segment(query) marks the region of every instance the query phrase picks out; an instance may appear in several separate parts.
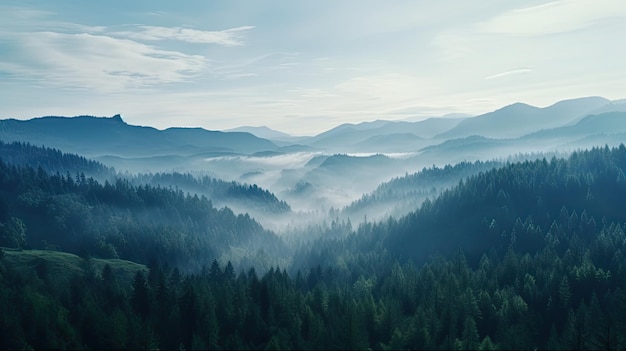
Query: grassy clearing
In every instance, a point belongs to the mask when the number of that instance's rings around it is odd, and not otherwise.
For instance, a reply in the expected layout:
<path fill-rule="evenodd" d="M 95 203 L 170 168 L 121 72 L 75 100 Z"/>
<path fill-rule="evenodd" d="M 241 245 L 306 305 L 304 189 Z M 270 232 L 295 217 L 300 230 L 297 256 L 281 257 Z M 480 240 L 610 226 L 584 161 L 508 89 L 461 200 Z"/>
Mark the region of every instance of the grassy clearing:
<path fill-rule="evenodd" d="M 3 248 L 4 254 L 4 262 L 15 271 L 24 276 L 35 275 L 41 277 L 44 275 L 51 279 L 55 280 L 57 284 L 67 284 L 73 275 L 82 275 L 88 270 L 92 269 L 99 276 L 106 264 L 109 264 L 118 280 L 122 284 L 130 283 L 134 275 L 137 271 L 148 272 L 147 266 L 129 261 L 118 259 L 103 259 L 95 258 L 87 260 L 74 254 L 59 251 L 43 250 L 18 250 Z"/>

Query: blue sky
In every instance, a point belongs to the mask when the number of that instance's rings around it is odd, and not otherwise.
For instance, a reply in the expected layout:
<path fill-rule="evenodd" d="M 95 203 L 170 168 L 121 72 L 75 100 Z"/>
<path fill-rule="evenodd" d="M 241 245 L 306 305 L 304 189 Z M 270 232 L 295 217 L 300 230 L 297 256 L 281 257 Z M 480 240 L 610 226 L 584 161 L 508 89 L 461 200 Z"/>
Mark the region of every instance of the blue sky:
<path fill-rule="evenodd" d="M 618 0 L 504 1 L 401 0 L 389 2 L 364 0 L 326 1 L 261 0 L 195 1 L 8 1 L 0 3 L 0 118 L 27 118 L 46 115 L 88 115 L 109 116 L 120 112 L 128 123 L 163 128 L 171 126 L 199 126 L 217 131 L 243 125 L 266 126 L 296 135 L 312 135 L 341 124 L 380 119 L 419 118 L 454 113 L 480 114 L 519 101 L 543 107 L 562 99 L 598 95 L 611 99 L 626 98 L 626 1 Z"/>

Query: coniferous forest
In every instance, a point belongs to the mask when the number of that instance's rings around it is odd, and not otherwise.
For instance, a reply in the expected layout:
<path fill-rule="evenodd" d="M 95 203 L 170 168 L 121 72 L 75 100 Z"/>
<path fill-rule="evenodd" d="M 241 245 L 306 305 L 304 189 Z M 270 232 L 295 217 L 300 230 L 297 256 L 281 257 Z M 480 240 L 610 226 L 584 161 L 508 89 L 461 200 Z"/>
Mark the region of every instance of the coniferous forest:
<path fill-rule="evenodd" d="M 512 162 L 467 177 L 403 217 L 363 222 L 353 228 L 350 222 L 336 219 L 323 235 L 307 238 L 306 231 L 291 241 L 262 227 L 254 218 L 215 206 L 207 196 L 183 192 L 177 186 L 141 185 L 96 162 L 54 150 L 16 143 L 1 145 L 14 151 L 11 158 L 0 159 L 0 327 L 0 348 L 201 349 L 626 349 L 626 211 L 626 146 L 573 152 L 569 157 Z M 272 193 L 244 185 L 238 190 L 265 194 L 270 203 L 277 203 Z M 160 178 L 181 178 L 200 187 L 203 183 L 190 176 L 160 174 Z M 104 174 L 102 182 L 93 177 Z"/>
<path fill-rule="evenodd" d="M 245 1 L 149 1 L 1 0 L 0 13 L 0 350 L 626 350 L 626 97 L 626 0 L 426 1 Z"/>

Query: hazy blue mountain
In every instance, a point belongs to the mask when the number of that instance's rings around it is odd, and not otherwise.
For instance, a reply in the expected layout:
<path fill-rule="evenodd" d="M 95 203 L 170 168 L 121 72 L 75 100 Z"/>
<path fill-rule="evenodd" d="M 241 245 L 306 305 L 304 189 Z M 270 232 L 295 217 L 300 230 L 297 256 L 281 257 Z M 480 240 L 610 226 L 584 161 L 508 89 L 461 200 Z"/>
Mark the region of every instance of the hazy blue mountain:
<path fill-rule="evenodd" d="M 435 162 L 443 159 L 453 162 L 469 161 L 481 159 L 505 158 L 509 155 L 520 153 L 532 153 L 550 151 L 569 151 L 581 148 L 608 145 L 615 146 L 626 141 L 624 137 L 626 130 L 626 112 L 609 112 L 598 115 L 589 115 L 583 118 L 573 125 L 569 125 L 537 131 L 518 138 L 495 139 L 476 135 L 472 136 L 447 140 L 439 144 L 428 146 L 422 149 L 419 158 Z"/>
<path fill-rule="evenodd" d="M 441 139 L 461 138 L 473 135 L 479 135 L 492 138 L 514 138 L 543 129 L 559 127 L 575 120 L 609 104 L 610 100 L 600 97 L 588 97 L 561 101 L 545 108 L 541 108 L 521 103 L 516 103 L 486 114 L 466 119 L 450 130 L 436 136 Z"/>
<path fill-rule="evenodd" d="M 311 146 L 298 144 L 290 144 L 292 145 L 282 146 L 277 149 L 277 151 L 285 153 L 298 152 L 317 152 L 321 150 L 319 149 Z"/>
<path fill-rule="evenodd" d="M 316 136 L 309 141 L 310 145 L 329 148 L 344 148 L 348 147 L 354 150 L 355 146 L 366 141 L 371 138 L 385 135 L 410 133 L 420 138 L 430 138 L 438 134 L 448 130 L 459 124 L 464 119 L 446 118 L 432 118 L 416 122 L 398 121 L 385 121 L 381 120 L 356 124 L 344 124 Z M 370 140 L 369 146 L 374 146 Z M 384 143 L 379 146 L 384 148 Z"/>
<path fill-rule="evenodd" d="M 416 157 L 426 161 L 426 160 L 439 165 L 444 159 L 446 163 L 454 163 L 466 161 L 485 160 L 503 157 L 524 151 L 520 150 L 515 140 L 511 139 L 494 139 L 475 135 L 467 137 L 447 140 L 439 144 L 426 147 L 422 149 L 420 154 Z"/>
<path fill-rule="evenodd" d="M 371 191 L 382 182 L 388 180 L 397 175 L 405 173 L 405 167 L 408 167 L 405 160 L 395 159 L 380 154 L 368 156 L 352 156 L 344 154 L 336 154 L 331 156 L 320 156 L 312 158 L 303 169 L 305 172 L 300 171 L 284 172 L 279 182 L 294 184 L 288 191 L 278 192 L 278 196 L 284 199 L 295 208 L 314 208 L 318 209 L 323 206 L 327 208 L 331 206 L 338 208 L 345 206 L 363 194 Z"/>
<path fill-rule="evenodd" d="M 243 126 L 235 128 L 224 130 L 224 132 L 243 132 L 252 134 L 260 138 L 271 140 L 290 140 L 300 138 L 270 128 L 265 126 Z"/>
<path fill-rule="evenodd" d="M 330 170 L 354 172 L 360 168 L 377 167 L 385 167 L 391 165 L 394 161 L 394 160 L 381 154 L 378 154 L 366 157 L 358 157 L 341 154 L 337 154 L 327 158 L 320 164 L 319 168 L 326 170 Z"/>
<path fill-rule="evenodd" d="M 441 116 L 435 117 L 430 117 L 428 118 L 447 119 L 463 119 L 473 117 L 473 115 L 464 113 L 450 113 Z M 402 119 L 402 121 L 412 122 L 416 122 L 425 120 L 426 119 L 422 116 L 412 116 L 414 117 L 410 117 Z"/>
<path fill-rule="evenodd" d="M 363 152 L 398 152 L 415 151 L 424 146 L 424 139 L 417 136 L 411 133 L 395 133 L 393 134 L 378 135 L 370 137 L 366 140 L 353 145 L 353 149 Z"/>
<path fill-rule="evenodd" d="M 322 155 L 318 155 L 313 157 L 307 162 L 306 166 L 309 167 L 318 167 L 327 159 L 332 156 Z"/>
<path fill-rule="evenodd" d="M 404 133 L 409 132 L 421 138 L 431 138 L 438 134 L 453 128 L 463 121 L 465 118 L 431 118 L 416 122 L 396 121 L 385 126 L 384 129 L 385 134 L 398 133 Z"/>
<path fill-rule="evenodd" d="M 42 117 L 24 121 L 11 119 L 5 120 L 0 120 L 0 139 L 7 141 L 24 141 L 61 149 L 65 151 L 91 156 L 112 155 L 128 157 L 147 156 L 170 154 L 186 154 L 209 151 L 220 152 L 230 152 L 247 154 L 260 151 L 277 149 L 276 145 L 267 140 L 259 138 L 251 134 L 238 132 L 228 133 L 197 128 L 170 128 L 162 131 L 151 127 L 134 126 L 126 124 L 119 115 L 109 118 L 101 118 L 89 116 L 81 116 L 72 118 L 62 117 Z"/>
<path fill-rule="evenodd" d="M 626 98 L 621 100 L 616 100 L 612 101 L 605 105 L 599 108 L 588 113 L 588 115 L 599 115 L 604 113 L 611 112 L 626 112 Z M 575 123 L 587 116 L 586 114 L 574 120 L 571 124 Z"/>
<path fill-rule="evenodd" d="M 592 135 L 597 134 L 612 134 L 626 132 L 626 112 L 608 112 L 597 115 L 589 115 L 581 119 L 576 124 L 550 129 L 544 130 L 524 136 L 523 139 L 554 138 L 572 138 Z"/>

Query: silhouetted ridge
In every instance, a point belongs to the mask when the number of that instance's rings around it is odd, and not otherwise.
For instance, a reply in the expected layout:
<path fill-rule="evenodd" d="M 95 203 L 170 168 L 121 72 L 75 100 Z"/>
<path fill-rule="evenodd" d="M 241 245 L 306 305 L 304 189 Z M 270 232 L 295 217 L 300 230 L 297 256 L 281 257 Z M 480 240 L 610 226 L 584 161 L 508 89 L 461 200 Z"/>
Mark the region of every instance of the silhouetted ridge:
<path fill-rule="evenodd" d="M 206 130 L 201 128 L 170 128 L 162 131 L 154 128 L 126 124 L 119 114 L 112 117 L 79 116 L 70 118 L 66 117 L 42 117 L 24 121 L 12 120 L 0 120 L 0 139 L 7 141 L 20 141 L 41 144 L 71 152 L 93 157 L 98 156 L 111 155 L 123 157 L 133 157 L 167 155 L 187 155 L 205 152 L 224 152 L 250 154 L 255 152 L 275 150 L 279 147 L 268 140 L 259 138 L 249 133 L 236 132 L 230 133 Z"/>

